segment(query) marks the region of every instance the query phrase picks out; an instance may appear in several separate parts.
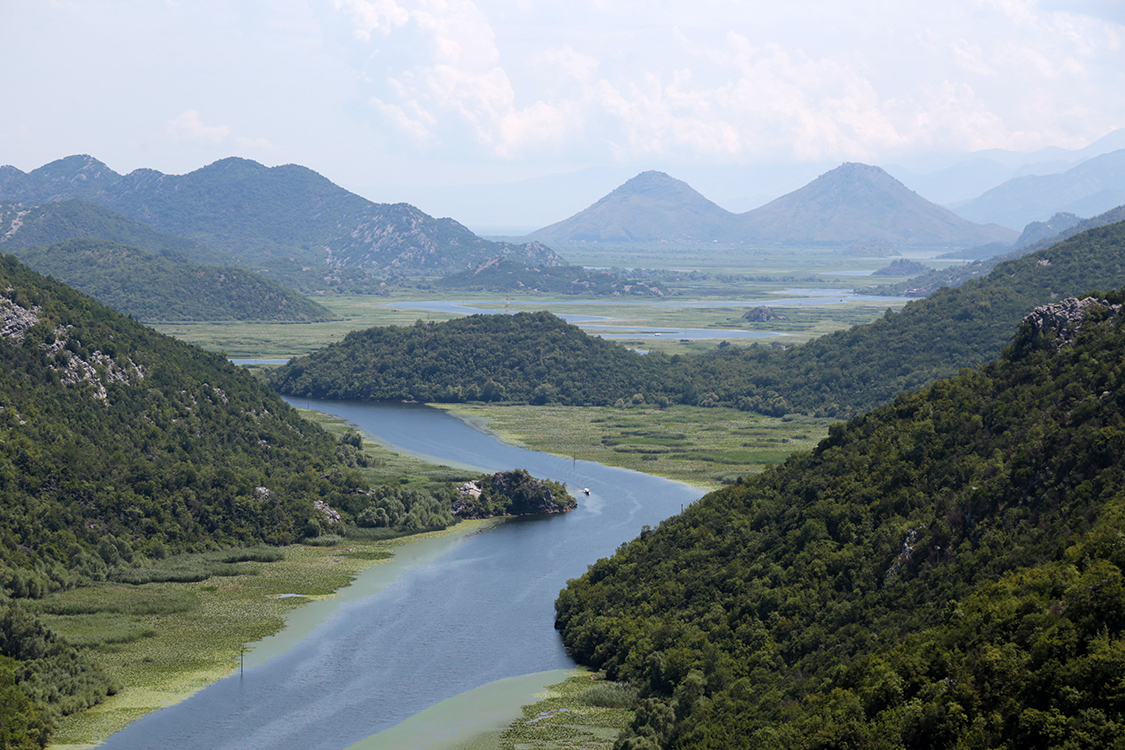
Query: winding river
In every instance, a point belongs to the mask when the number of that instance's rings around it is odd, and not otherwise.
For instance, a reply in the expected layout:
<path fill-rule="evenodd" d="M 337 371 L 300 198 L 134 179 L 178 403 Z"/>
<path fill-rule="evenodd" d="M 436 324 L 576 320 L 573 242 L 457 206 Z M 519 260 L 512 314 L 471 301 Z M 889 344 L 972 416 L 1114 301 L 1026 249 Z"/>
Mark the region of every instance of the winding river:
<path fill-rule="evenodd" d="M 291 649 L 206 688 L 187 700 L 144 717 L 109 739 L 102 747 L 118 750 L 144 748 L 301 750 L 345 748 L 396 725 L 438 703 L 497 681 L 573 666 L 553 628 L 553 601 L 567 580 L 583 573 L 588 565 L 637 535 L 643 525 L 655 525 L 701 495 L 702 490 L 651 476 L 507 445 L 445 413 L 422 405 L 300 401 L 292 402 L 344 417 L 389 447 L 449 463 L 492 471 L 524 467 L 534 475 L 566 482 L 579 500 L 579 509 L 562 516 L 508 521 L 479 533 L 450 540 L 431 560 L 424 557 L 370 597 L 340 603 L 332 615 Z"/>

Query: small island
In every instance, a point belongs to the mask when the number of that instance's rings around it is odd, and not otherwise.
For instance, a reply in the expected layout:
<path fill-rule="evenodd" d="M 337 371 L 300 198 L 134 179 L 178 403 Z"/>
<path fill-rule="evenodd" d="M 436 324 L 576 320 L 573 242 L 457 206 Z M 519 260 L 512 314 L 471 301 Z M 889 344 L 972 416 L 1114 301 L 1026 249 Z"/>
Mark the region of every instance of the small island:
<path fill-rule="evenodd" d="M 571 511 L 577 507 L 577 501 L 567 490 L 563 483 L 544 479 L 536 479 L 522 468 L 479 477 L 461 485 L 451 507 L 453 515 L 462 519 L 480 519 L 501 516 L 556 514 Z"/>

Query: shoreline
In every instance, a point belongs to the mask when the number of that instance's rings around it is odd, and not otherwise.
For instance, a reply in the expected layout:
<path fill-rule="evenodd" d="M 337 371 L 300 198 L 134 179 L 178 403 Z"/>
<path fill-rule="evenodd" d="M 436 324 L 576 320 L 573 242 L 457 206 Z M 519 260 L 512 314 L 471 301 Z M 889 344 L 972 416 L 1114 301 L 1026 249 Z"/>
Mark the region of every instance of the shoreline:
<path fill-rule="evenodd" d="M 335 591 L 328 597 L 311 601 L 286 613 L 284 627 L 278 632 L 247 644 L 245 667 L 257 666 L 287 651 L 332 617 L 343 604 L 359 600 L 378 593 L 404 572 L 414 567 L 428 563 L 443 554 L 461 539 L 485 531 L 492 526 L 504 521 L 503 517 L 474 520 L 464 520 L 443 530 L 389 540 L 382 543 L 395 549 L 393 556 L 385 560 L 374 560 L 355 575 L 351 582 Z"/>
<path fill-rule="evenodd" d="M 464 521 L 444 530 L 378 542 L 347 542 L 335 548 L 286 547 L 286 561 L 269 564 L 261 574 L 215 579 L 193 584 L 148 584 L 195 590 L 205 600 L 201 609 L 241 609 L 239 624 L 257 636 L 250 640 L 204 647 L 202 642 L 177 643 L 183 631 L 200 631 L 201 622 L 182 623 L 178 615 L 146 618 L 158 632 L 153 638 L 127 644 L 117 649 L 91 651 L 91 656 L 122 683 L 122 689 L 99 704 L 62 719 L 47 750 L 90 750 L 141 717 L 185 700 L 206 687 L 239 671 L 241 650 L 245 648 L 245 667 L 257 666 L 288 650 L 333 616 L 342 605 L 377 593 L 408 569 L 432 561 L 467 536 L 486 530 L 503 519 Z M 268 591 L 272 577 L 289 579 L 302 568 L 315 569 L 321 580 L 308 579 L 310 593 L 293 596 Z M 351 550 L 374 548 L 393 550 L 393 556 L 383 560 L 365 559 L 348 554 Z M 251 594 L 232 605 L 213 594 L 219 587 L 227 591 L 248 589 Z M 185 664 L 184 653 L 198 656 L 201 647 L 212 657 Z M 310 591 L 334 578 L 338 581 L 324 593 Z M 176 666 L 163 670 L 160 661 Z M 285 589 L 300 588 L 288 582 Z"/>
<path fill-rule="evenodd" d="M 501 679 L 446 699 L 391 727 L 349 746 L 345 750 L 468 750 L 487 738 L 496 737 L 521 717 L 524 707 L 536 703 L 551 685 L 585 672 L 582 668 L 574 667 Z"/>

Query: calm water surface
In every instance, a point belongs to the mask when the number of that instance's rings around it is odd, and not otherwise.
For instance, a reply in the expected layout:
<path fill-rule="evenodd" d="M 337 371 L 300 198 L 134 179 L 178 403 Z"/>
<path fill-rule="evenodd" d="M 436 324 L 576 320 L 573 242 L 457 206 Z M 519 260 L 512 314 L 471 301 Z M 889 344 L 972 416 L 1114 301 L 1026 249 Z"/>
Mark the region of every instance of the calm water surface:
<path fill-rule="evenodd" d="M 579 509 L 563 516 L 512 521 L 456 542 L 445 555 L 407 571 L 374 596 L 341 605 L 336 614 L 288 652 L 213 685 L 184 702 L 144 717 L 108 740 L 104 748 L 294 749 L 345 748 L 441 701 L 495 680 L 572 666 L 553 627 L 553 602 L 566 580 L 582 574 L 591 563 L 637 535 L 643 525 L 655 525 L 701 495 L 701 490 L 650 476 L 531 451 L 504 444 L 442 412 L 420 405 L 301 401 L 292 402 L 345 417 L 381 441 L 410 452 L 492 471 L 524 467 L 535 475 L 566 482 L 579 500 Z"/>

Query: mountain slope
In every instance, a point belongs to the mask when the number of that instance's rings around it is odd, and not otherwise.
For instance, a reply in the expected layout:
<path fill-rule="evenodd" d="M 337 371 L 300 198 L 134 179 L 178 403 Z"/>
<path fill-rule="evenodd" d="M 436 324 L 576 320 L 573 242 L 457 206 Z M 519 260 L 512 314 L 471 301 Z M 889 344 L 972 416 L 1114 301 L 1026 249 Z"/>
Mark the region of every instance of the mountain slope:
<path fill-rule="evenodd" d="M 1011 242 L 1018 234 L 1002 227 L 976 225 L 916 195 L 880 168 L 857 164 L 843 164 L 800 189 L 745 214 L 733 214 L 712 203 L 687 185 L 660 172 L 643 172 L 577 215 L 528 235 L 546 242 L 719 242 L 762 246 L 783 245 L 844 245 L 875 242 L 901 247 L 969 247 L 992 242 Z"/>
<path fill-rule="evenodd" d="M 271 391 L 225 359 L 164 336 L 55 281 L 32 272 L 7 255 L 0 259 L 0 353 L 5 363 L 0 380 L 0 584 L 11 596 L 27 596 L 107 574 L 107 568 L 134 554 L 148 557 L 233 543 L 286 542 L 298 538 L 307 521 L 318 516 L 312 501 L 319 497 L 347 514 L 366 496 L 352 493 L 365 487 L 357 476 L 335 472 L 341 461 L 335 440 L 303 420 Z"/>
<path fill-rule="evenodd" d="M 1059 212 L 1068 212 L 1083 216 L 1097 215 L 1125 203 L 1125 148 L 1089 160 L 1060 174 L 1016 177 L 971 200 L 955 203 L 951 207 L 957 214 L 971 221 L 991 222 L 1010 227 L 1021 227 Z"/>
<path fill-rule="evenodd" d="M 714 240 L 734 215 L 703 197 L 686 183 L 656 171 L 646 171 L 628 181 L 589 207 L 567 219 L 534 232 L 528 237 L 544 242 L 625 242 L 646 241 L 697 242 Z"/>
<path fill-rule="evenodd" d="M 306 267 L 361 268 L 383 273 L 440 274 L 463 269 L 497 256 L 550 265 L 564 264 L 560 257 L 538 243 L 519 245 L 486 241 L 451 219 L 435 219 L 407 204 L 376 204 L 339 187 L 317 173 L 295 164 L 269 168 L 250 160 L 229 157 L 184 175 L 166 175 L 151 169 L 139 169 L 116 179 L 81 180 L 76 165 L 88 171 L 90 157 L 68 157 L 26 175 L 9 167 L 0 175 L 0 198 L 26 203 L 43 203 L 45 174 L 51 175 L 52 199 L 84 197 L 162 231 L 188 238 L 226 254 L 228 263 L 273 268 L 275 272 L 292 274 Z"/>
<path fill-rule="evenodd" d="M 189 239 L 161 232 L 120 213 L 83 199 L 70 199 L 37 205 L 27 205 L 16 203 L 0 204 L 0 250 L 16 254 L 27 248 L 49 245 L 72 239 L 93 238 L 126 244 L 175 260 L 191 259 L 197 263 L 217 264 L 229 259 Z"/>
<path fill-rule="evenodd" d="M 712 402 L 759 410 L 767 403 L 774 412 L 796 411 L 848 417 L 890 400 L 894 395 L 956 373 L 963 367 L 977 366 L 999 354 L 1019 320 L 1034 307 L 1094 289 L 1115 288 L 1125 284 L 1125 222 L 1092 229 L 1043 250 L 997 265 L 986 277 L 970 280 L 955 289 L 943 288 L 873 322 L 830 334 L 786 351 L 726 347 L 702 356 L 694 366 L 698 392 L 711 391 Z"/>
<path fill-rule="evenodd" d="M 878 240 L 905 247 L 973 246 L 996 241 L 1012 241 L 1018 234 L 1000 227 L 976 225 L 918 196 L 880 168 L 861 164 L 847 163 L 817 178 L 804 187 L 740 216 L 728 239 L 749 237 L 761 242 L 789 244 L 851 244 L 856 242 Z"/>
<path fill-rule="evenodd" d="M 897 398 L 893 404 L 834 428 L 816 450 L 707 497 L 598 562 L 562 592 L 556 604 L 557 625 L 572 656 L 611 678 L 638 682 L 646 695 L 617 748 L 728 748 L 817 748 L 1117 747 L 1125 727 L 1125 491 L 1121 445 L 1125 440 L 1125 370 L 1119 366 L 1125 335 L 1118 293 L 1110 303 L 1050 305 L 1021 326 L 1014 348 L 1000 362 Z"/>
<path fill-rule="evenodd" d="M 76 239 L 49 246 L 20 251 L 17 256 L 31 268 L 59 279 L 122 313 L 144 321 L 234 320 L 251 321 L 304 322 L 329 319 L 332 314 L 328 309 L 262 275 L 243 269 L 178 263 L 127 245 L 100 240 Z"/>
<path fill-rule="evenodd" d="M 890 295 L 926 296 L 943 287 L 956 287 L 971 279 L 985 276 L 999 263 L 1017 258 L 1054 245 L 1064 240 L 1091 229 L 1125 221 L 1125 206 L 1120 206 L 1092 218 L 1082 220 L 1070 214 L 1057 214 L 1047 222 L 1032 222 L 1014 245 L 1014 250 L 993 252 L 983 258 L 961 266 L 936 269 L 903 283 L 869 288 L 868 293 Z M 1041 239 L 1036 236 L 1051 232 L 1050 236 Z M 1057 231 L 1051 231 L 1056 227 L 1062 227 Z"/>

